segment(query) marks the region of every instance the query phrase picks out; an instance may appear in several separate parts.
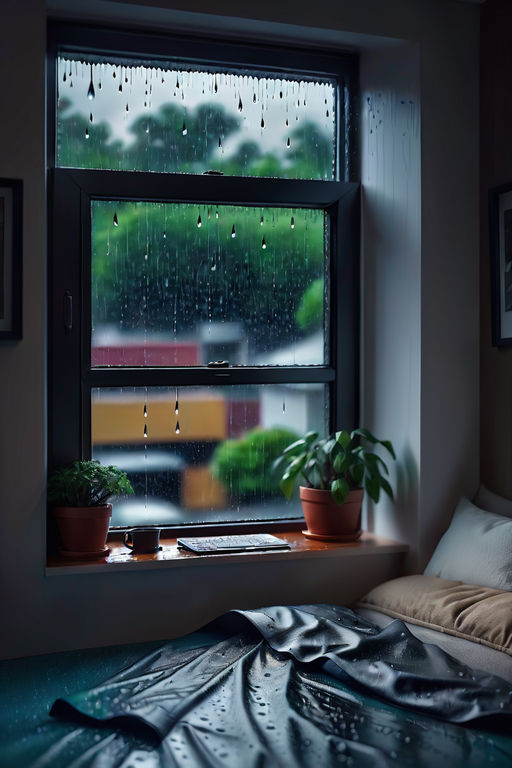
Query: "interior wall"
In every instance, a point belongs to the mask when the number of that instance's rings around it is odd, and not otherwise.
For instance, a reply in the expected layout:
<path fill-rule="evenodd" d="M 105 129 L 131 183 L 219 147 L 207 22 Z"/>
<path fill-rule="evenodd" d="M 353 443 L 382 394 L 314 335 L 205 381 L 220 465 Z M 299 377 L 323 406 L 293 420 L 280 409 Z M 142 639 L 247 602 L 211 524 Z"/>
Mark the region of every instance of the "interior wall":
<path fill-rule="evenodd" d="M 362 368 L 361 391 L 362 410 L 361 423 L 369 426 L 378 437 L 392 439 L 398 458 L 397 466 L 384 457 L 391 469 L 396 496 L 395 503 L 383 499 L 376 509 L 370 506 L 367 517 L 368 527 L 385 536 L 408 542 L 410 548 L 408 563 L 410 570 L 416 570 L 419 544 L 418 512 L 420 499 L 419 472 L 421 453 L 420 408 L 421 270 L 421 110 L 419 45 L 403 42 L 385 50 L 378 48 L 362 52 L 360 64 L 361 113 L 361 172 L 363 203 L 362 317 L 361 340 Z"/>
<path fill-rule="evenodd" d="M 284 4 L 218 0 L 214 14 L 207 0 L 148 1 L 129 5 L 140 24 L 200 27 L 221 33 L 226 29 L 315 41 L 330 46 L 358 46 L 366 66 L 364 88 L 377 99 L 383 82 L 388 136 L 366 167 L 370 174 L 365 201 L 364 261 L 365 279 L 372 287 L 375 306 L 363 318 L 372 325 L 372 339 L 365 342 L 362 402 L 367 426 L 395 443 L 399 459 L 397 508 L 380 505 L 373 517 L 376 529 L 406 539 L 411 547 L 409 569 L 422 567 L 436 537 L 447 525 L 457 494 L 474 492 L 478 479 L 478 440 L 477 181 L 477 92 L 478 8 L 451 0 L 389 0 L 384 7 L 380 0 L 297 2 L 292 17 Z M 2 626 L 10 628 L 0 637 L 0 656 L 5 657 L 178 634 L 202 623 L 214 612 L 236 604 L 291 599 L 322 599 L 345 575 L 331 570 L 328 565 L 292 569 L 239 566 L 234 580 L 231 570 L 220 568 L 191 575 L 189 568 L 139 574 L 45 577 L 45 321 L 44 81 L 45 8 L 42 0 L 3 0 L 0 33 L 3 97 L 0 151 L 0 176 L 17 176 L 25 181 L 24 340 L 0 346 L 0 400 L 4 406 L 0 436 L 0 540 L 4 544 L 0 566 Z M 61 15 L 128 16 L 115 0 L 51 0 Z M 394 68 L 381 35 L 411 42 L 414 62 L 410 81 Z M 402 155 L 407 144 L 395 134 L 408 126 L 414 149 L 410 159 Z M 418 95 L 421 108 L 402 106 L 400 93 Z M 379 579 L 379 568 L 361 563 L 351 574 L 356 582 L 364 566 Z M 366 137 L 368 153 L 374 140 Z"/>
<path fill-rule="evenodd" d="M 510 140 L 510 127 L 512 120 L 512 104 L 508 95 L 509 83 L 512 76 L 512 50 L 509 33 L 512 23 L 512 5 L 506 0 L 489 0 L 482 6 L 481 25 L 481 52 L 480 117 L 481 131 L 480 154 L 481 159 L 480 172 L 481 261 L 480 265 L 481 305 L 481 479 L 491 490 L 512 499 L 512 346 L 492 347 L 491 335 L 490 264 L 488 214 L 488 192 L 490 188 L 512 181 L 512 144 Z"/>

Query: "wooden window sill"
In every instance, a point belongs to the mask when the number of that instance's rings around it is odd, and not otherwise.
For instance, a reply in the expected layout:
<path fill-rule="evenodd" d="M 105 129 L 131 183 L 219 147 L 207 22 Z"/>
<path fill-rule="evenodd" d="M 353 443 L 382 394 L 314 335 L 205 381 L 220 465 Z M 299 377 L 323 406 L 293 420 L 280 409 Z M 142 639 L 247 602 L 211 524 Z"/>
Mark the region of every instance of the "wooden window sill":
<path fill-rule="evenodd" d="M 297 531 L 275 532 L 290 544 L 290 550 L 226 553 L 199 555 L 178 548 L 176 538 L 160 538 L 162 549 L 156 554 L 132 555 L 122 543 L 115 541 L 109 542 L 110 552 L 105 558 L 92 560 L 70 560 L 55 557 L 49 560 L 46 569 L 46 575 L 62 575 L 153 570 L 157 569 L 181 567 L 204 567 L 210 565 L 305 559 L 358 557 L 372 555 L 395 555 L 406 554 L 408 545 L 365 532 L 358 541 L 349 543 L 328 542 L 308 539 Z"/>

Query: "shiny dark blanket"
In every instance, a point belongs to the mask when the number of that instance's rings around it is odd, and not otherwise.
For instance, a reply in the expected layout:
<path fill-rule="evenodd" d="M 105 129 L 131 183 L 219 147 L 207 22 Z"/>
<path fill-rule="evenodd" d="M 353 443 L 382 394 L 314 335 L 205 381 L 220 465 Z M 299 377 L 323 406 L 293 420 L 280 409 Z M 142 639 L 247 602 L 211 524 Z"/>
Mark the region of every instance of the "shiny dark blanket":
<path fill-rule="evenodd" d="M 209 628 L 222 632 L 226 638 L 205 647 L 177 650 L 170 642 L 97 688 L 55 701 L 51 715 L 112 730 L 112 738 L 102 739 L 101 763 L 95 757 L 79 765 L 118 766 L 131 756 L 135 766 L 138 753 L 149 765 L 239 768 L 353 765 L 362 766 L 415 765 L 481 766 L 490 762 L 499 767 L 512 764 L 512 741 L 455 724 L 467 723 L 508 733 L 512 719 L 512 687 L 499 678 L 471 670 L 436 647 L 417 640 L 400 620 L 382 629 L 346 608 L 326 605 L 232 611 Z M 139 753 L 127 752 L 126 732 L 139 739 Z"/>

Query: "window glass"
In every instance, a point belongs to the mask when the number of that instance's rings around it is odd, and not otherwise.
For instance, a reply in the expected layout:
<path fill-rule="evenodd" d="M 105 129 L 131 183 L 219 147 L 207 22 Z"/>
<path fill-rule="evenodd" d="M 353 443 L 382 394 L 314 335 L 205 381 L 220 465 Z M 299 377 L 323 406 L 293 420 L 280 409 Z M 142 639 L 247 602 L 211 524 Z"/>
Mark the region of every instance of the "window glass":
<path fill-rule="evenodd" d="M 285 499 L 271 470 L 272 463 L 286 446 L 310 428 L 325 433 L 328 413 L 327 385 L 315 383 L 241 386 L 164 388 L 160 387 L 96 388 L 92 391 L 92 436 L 93 456 L 105 464 L 115 464 L 126 471 L 134 487 L 135 496 L 115 501 L 112 526 L 128 526 L 147 523 L 166 525 L 301 517 L 300 504 L 296 498 L 289 502 Z"/>
<path fill-rule="evenodd" d="M 325 212 L 312 209 L 94 200 L 91 206 L 92 228 L 92 258 L 91 265 L 92 313 L 91 366 L 202 366 L 211 361 L 226 360 L 232 365 L 323 365 L 327 358 L 325 321 L 329 248 Z"/>
<path fill-rule="evenodd" d="M 230 175 L 314 179 L 333 179 L 335 168 L 335 86 L 333 80 L 312 80 L 262 76 L 254 73 L 189 69 L 186 65 L 135 63 L 66 57 L 58 57 L 57 165 L 62 167 L 190 173 L 200 174 L 212 170 Z"/>

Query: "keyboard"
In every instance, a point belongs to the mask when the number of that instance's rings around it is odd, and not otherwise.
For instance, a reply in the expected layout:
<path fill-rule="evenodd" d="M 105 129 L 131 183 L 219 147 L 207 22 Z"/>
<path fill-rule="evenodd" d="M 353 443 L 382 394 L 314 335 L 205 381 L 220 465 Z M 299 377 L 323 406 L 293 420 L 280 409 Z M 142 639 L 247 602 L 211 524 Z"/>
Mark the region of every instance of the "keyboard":
<path fill-rule="evenodd" d="M 206 537 L 182 538 L 177 539 L 178 547 L 200 554 L 228 552 L 239 552 L 257 550 L 290 549 L 290 545 L 284 540 L 269 534 L 250 534 L 246 535 L 237 535 Z"/>

